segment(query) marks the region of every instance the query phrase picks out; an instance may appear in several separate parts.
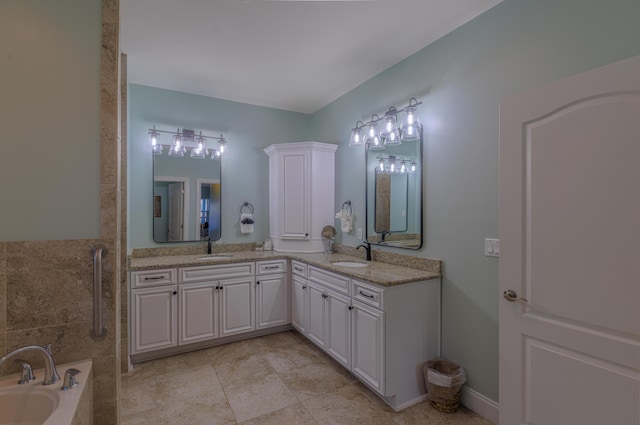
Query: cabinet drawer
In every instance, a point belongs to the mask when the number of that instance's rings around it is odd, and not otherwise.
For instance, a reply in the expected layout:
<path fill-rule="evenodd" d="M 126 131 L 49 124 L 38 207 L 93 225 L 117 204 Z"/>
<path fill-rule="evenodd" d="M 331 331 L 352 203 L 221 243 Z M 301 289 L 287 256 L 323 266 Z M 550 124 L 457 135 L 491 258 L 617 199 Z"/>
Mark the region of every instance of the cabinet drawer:
<path fill-rule="evenodd" d="M 352 280 L 352 298 L 361 302 L 377 308 L 383 310 L 383 299 L 384 289 L 376 287 L 372 285 L 361 282 L 356 280 Z"/>
<path fill-rule="evenodd" d="M 177 282 L 177 269 L 160 269 L 137 271 L 131 272 L 131 288 L 139 288 L 178 283 Z"/>
<path fill-rule="evenodd" d="M 179 269 L 180 283 L 190 283 L 240 277 L 251 276 L 255 275 L 255 262 L 248 262 L 246 263 L 242 263 L 222 264 L 210 266 L 187 267 Z"/>
<path fill-rule="evenodd" d="M 306 278 L 307 276 L 307 264 L 294 260 L 292 260 L 292 271 L 294 275 L 297 275 Z"/>
<path fill-rule="evenodd" d="M 260 261 L 256 263 L 256 272 L 258 275 L 273 274 L 280 274 L 286 272 L 286 260 L 274 260 L 272 261 Z"/>
<path fill-rule="evenodd" d="M 348 295 L 349 293 L 349 284 L 350 278 L 330 272 L 313 266 L 308 266 L 308 280 L 321 284 L 340 293 Z"/>

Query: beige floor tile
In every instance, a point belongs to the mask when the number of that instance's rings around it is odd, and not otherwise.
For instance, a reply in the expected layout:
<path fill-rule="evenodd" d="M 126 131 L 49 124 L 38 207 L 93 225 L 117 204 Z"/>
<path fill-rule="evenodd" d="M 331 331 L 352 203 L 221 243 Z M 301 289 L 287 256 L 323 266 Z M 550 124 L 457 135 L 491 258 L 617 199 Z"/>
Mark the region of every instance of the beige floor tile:
<path fill-rule="evenodd" d="M 177 395 L 184 396 L 203 393 L 208 394 L 219 394 L 224 397 L 223 388 L 212 366 L 209 364 L 190 368 L 182 370 L 177 370 L 170 374 L 163 374 L 157 378 L 157 394 L 160 399 L 173 397 Z"/>
<path fill-rule="evenodd" d="M 188 396 L 178 396 L 164 400 L 157 408 L 158 420 L 157 425 L 229 425 L 238 423 L 226 399 L 223 394 L 210 395 L 208 394 L 193 394 Z"/>
<path fill-rule="evenodd" d="M 135 385 L 129 385 L 125 388 L 121 389 L 121 415 L 126 416 L 133 415 L 146 410 L 157 408 L 156 402 L 157 398 L 155 381 L 152 383 L 146 385 L 142 383 Z"/>
<path fill-rule="evenodd" d="M 153 408 L 129 415 L 122 415 L 120 425 L 157 425 L 158 421 L 157 409 Z"/>
<path fill-rule="evenodd" d="M 266 414 L 299 402 L 293 394 L 276 374 L 273 373 L 265 377 L 243 384 L 225 387 L 225 392 L 230 405 L 238 421 L 240 422 Z"/>
<path fill-rule="evenodd" d="M 274 370 L 278 371 L 278 372 L 295 368 L 315 362 L 324 361 L 323 357 L 318 352 L 303 344 L 297 343 L 293 343 L 288 345 L 273 347 L 267 352 L 262 353 Z"/>
<path fill-rule="evenodd" d="M 310 363 L 297 368 L 278 372 L 283 381 L 299 400 L 304 400 L 339 389 L 345 386 L 350 385 L 349 381 L 339 374 L 324 362 L 320 363 Z"/>
<path fill-rule="evenodd" d="M 393 419 L 391 415 L 379 409 L 375 406 L 356 388 L 352 385 L 340 388 L 339 390 L 309 399 L 302 402 L 307 409 L 319 425 L 329 424 L 336 425 L 351 425 L 355 424 L 382 425 L 393 424 Z"/>
<path fill-rule="evenodd" d="M 255 340 L 257 348 L 263 351 L 268 351 L 273 348 L 278 347 L 287 346 L 292 344 L 301 342 L 301 340 L 297 333 L 298 332 L 289 331 L 287 332 L 281 332 L 268 335 L 258 338 Z"/>
<path fill-rule="evenodd" d="M 204 353 L 208 356 L 209 360 L 214 366 L 225 363 L 225 362 L 238 360 L 255 354 L 260 354 L 260 350 L 257 348 L 257 344 L 254 339 L 245 340 L 221 345 L 204 350 Z"/>
<path fill-rule="evenodd" d="M 292 405 L 276 411 L 253 419 L 242 423 L 242 425 L 317 425 L 317 423 L 306 409 L 300 402 L 296 404 Z"/>
<path fill-rule="evenodd" d="M 219 362 L 213 362 L 213 367 L 220 381 L 225 388 L 231 386 L 245 384 L 275 373 L 263 355 L 259 353 L 246 353 L 236 359 L 227 358 Z"/>

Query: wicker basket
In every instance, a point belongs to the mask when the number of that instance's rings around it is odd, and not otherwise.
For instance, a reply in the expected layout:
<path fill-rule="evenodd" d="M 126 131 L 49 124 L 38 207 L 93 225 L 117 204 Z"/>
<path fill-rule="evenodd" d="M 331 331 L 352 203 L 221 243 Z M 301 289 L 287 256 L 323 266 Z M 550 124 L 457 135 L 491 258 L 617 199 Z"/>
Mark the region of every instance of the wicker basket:
<path fill-rule="evenodd" d="M 430 404 L 437 410 L 448 413 L 455 412 L 459 406 L 459 391 L 466 380 L 466 376 L 464 371 L 461 367 L 454 363 L 444 359 L 434 359 L 425 363 L 423 370 Z"/>

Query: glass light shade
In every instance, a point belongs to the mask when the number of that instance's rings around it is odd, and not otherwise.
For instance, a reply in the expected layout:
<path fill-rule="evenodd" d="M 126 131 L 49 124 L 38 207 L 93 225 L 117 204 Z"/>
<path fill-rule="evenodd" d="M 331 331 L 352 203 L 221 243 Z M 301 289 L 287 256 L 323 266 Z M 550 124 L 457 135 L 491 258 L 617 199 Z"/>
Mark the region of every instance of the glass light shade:
<path fill-rule="evenodd" d="M 397 132 L 397 128 L 396 115 L 395 108 L 391 108 L 385 115 L 382 119 L 381 122 L 380 132 L 379 133 L 381 138 L 385 138 L 389 137 L 392 132 Z"/>
<path fill-rule="evenodd" d="M 415 106 L 410 106 L 405 109 L 405 115 L 402 122 L 401 127 L 401 141 L 415 141 L 419 139 L 419 134 L 420 124 L 418 119 L 415 114 L 416 108 Z"/>
<path fill-rule="evenodd" d="M 150 140 L 152 145 L 152 150 L 155 155 L 162 155 L 163 151 L 163 148 L 161 144 L 159 144 L 159 138 L 160 134 L 156 131 L 154 126 L 154 130 L 150 130 L 149 133 Z"/>
<path fill-rule="evenodd" d="M 173 139 L 173 142 L 169 151 L 169 155 L 171 156 L 178 157 L 184 157 L 184 146 L 180 134 L 176 134 Z"/>
<path fill-rule="evenodd" d="M 381 150 L 385 148 L 379 136 L 377 128 L 377 122 L 372 122 L 368 124 L 366 134 L 364 139 L 364 143 L 367 144 L 369 149 L 374 150 Z"/>
<path fill-rule="evenodd" d="M 385 162 L 383 158 L 381 157 L 380 156 L 378 170 L 380 172 L 385 172 Z"/>
<path fill-rule="evenodd" d="M 385 136 L 384 135 L 383 141 L 385 146 L 390 146 L 399 145 L 402 143 L 400 137 L 399 131 L 398 131 L 397 127 L 394 127 L 392 131 Z"/>
<path fill-rule="evenodd" d="M 206 152 L 205 139 L 201 136 L 200 136 L 196 138 L 196 143 L 195 145 L 192 149 L 190 154 L 191 158 L 200 159 L 204 159 L 205 157 Z"/>
<path fill-rule="evenodd" d="M 222 135 L 221 136 L 218 142 L 219 148 L 219 155 L 221 156 L 225 154 L 226 152 L 226 146 L 227 142 Z"/>
<path fill-rule="evenodd" d="M 395 173 L 397 172 L 396 167 L 396 160 L 394 156 L 390 156 L 389 159 L 389 173 Z"/>
<path fill-rule="evenodd" d="M 405 160 L 401 160 L 400 162 L 399 173 L 406 173 L 407 171 L 406 162 Z"/>
<path fill-rule="evenodd" d="M 364 145 L 363 141 L 362 128 L 357 126 L 351 130 L 351 132 L 348 146 L 351 147 L 355 147 Z"/>
<path fill-rule="evenodd" d="M 220 152 L 216 149 L 211 149 L 210 155 L 210 159 L 215 160 L 221 159 L 220 158 Z"/>

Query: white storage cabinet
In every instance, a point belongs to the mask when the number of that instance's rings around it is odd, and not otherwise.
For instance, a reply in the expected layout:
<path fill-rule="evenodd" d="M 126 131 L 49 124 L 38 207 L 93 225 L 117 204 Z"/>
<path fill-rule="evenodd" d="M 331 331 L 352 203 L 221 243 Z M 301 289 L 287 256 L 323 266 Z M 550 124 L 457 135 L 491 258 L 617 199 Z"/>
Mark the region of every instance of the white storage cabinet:
<path fill-rule="evenodd" d="M 290 322 L 289 317 L 289 288 L 287 274 L 286 260 L 274 260 L 270 261 L 260 261 L 256 263 L 256 314 L 257 320 L 256 329 L 260 330 L 277 326 L 287 325 Z"/>

